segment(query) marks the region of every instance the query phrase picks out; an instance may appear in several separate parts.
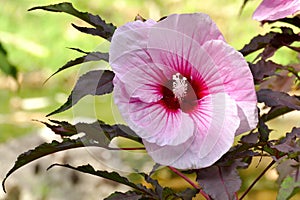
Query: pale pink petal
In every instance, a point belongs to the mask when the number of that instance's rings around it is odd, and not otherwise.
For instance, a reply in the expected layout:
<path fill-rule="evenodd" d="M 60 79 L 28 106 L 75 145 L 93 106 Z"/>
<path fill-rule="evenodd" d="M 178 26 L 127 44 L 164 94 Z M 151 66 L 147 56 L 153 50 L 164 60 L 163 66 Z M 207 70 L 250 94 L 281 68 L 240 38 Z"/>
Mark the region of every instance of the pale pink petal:
<path fill-rule="evenodd" d="M 280 19 L 294 14 L 299 11 L 300 11 L 300 1 L 298 0 L 264 0 L 258 7 L 255 11 L 252 18 L 257 21 L 274 20 Z"/>
<path fill-rule="evenodd" d="M 169 38 L 168 32 L 163 32 L 166 30 L 172 30 L 192 39 L 201 45 L 205 42 L 211 40 L 224 40 L 223 36 L 219 30 L 216 25 L 209 16 L 203 13 L 195 13 L 193 14 L 174 14 L 169 16 L 165 19 L 154 25 L 153 26 L 150 34 L 154 34 L 153 32 L 154 30 L 157 34 L 157 30 L 163 33 L 158 40 L 163 40 Z M 156 37 L 155 35 L 150 37 Z"/>
<path fill-rule="evenodd" d="M 129 68 L 134 67 L 138 65 L 144 65 L 152 61 L 144 50 L 145 50 L 147 43 L 149 28 L 153 26 L 156 22 L 150 19 L 145 22 L 139 20 L 132 22 L 130 22 L 121 27 L 117 28 L 112 38 L 109 54 L 109 62 L 113 69 L 113 71 L 119 74 L 125 73 Z"/>
<path fill-rule="evenodd" d="M 196 41 L 189 37 L 188 37 L 177 31 L 166 29 L 165 30 L 153 29 L 149 36 L 148 52 L 149 52 L 153 62 L 165 67 L 165 69 L 171 72 L 173 70 L 180 73 L 184 76 L 191 77 L 192 79 L 199 80 L 203 80 L 208 89 L 210 93 L 214 93 L 223 92 L 223 83 L 220 78 L 220 74 L 213 60 L 202 46 Z M 168 37 L 164 39 L 164 35 L 168 35 Z M 169 74 L 167 75 L 171 77 L 173 75 Z"/>
<path fill-rule="evenodd" d="M 158 162 L 164 165 L 169 165 L 181 169 L 196 168 L 203 168 L 211 165 L 219 159 L 229 150 L 232 145 L 234 138 L 234 133 L 239 125 L 239 119 L 237 115 L 237 108 L 234 101 L 227 94 L 219 94 L 206 96 L 199 104 L 198 110 L 191 115 L 197 128 L 194 133 L 194 136 L 188 140 L 186 142 L 175 147 L 169 146 L 160 146 L 156 144 L 143 141 L 148 152 L 155 162 Z"/>
<path fill-rule="evenodd" d="M 139 66 L 130 68 L 126 73 L 122 74 L 121 75 L 117 74 L 118 78 L 124 83 L 124 86 L 129 94 L 131 98 L 138 98 L 144 102 L 156 102 L 162 98 L 162 95 L 160 89 L 163 84 L 168 80 L 165 76 L 164 73 L 156 64 L 149 63 L 145 66 Z"/>
<path fill-rule="evenodd" d="M 114 96 L 115 102 L 118 106 L 119 110 L 121 114 L 128 124 L 130 128 L 136 131 L 140 137 L 150 142 L 156 143 L 160 145 L 176 145 L 180 144 L 184 142 L 193 135 L 194 129 L 194 125 L 192 120 L 187 113 L 182 113 L 181 109 L 176 112 L 168 112 L 162 104 L 158 103 L 147 103 L 143 102 L 136 98 L 131 97 L 122 83 L 117 77 L 114 81 L 115 87 Z"/>
<path fill-rule="evenodd" d="M 214 61 L 223 84 L 225 92 L 231 96 L 235 100 L 238 107 L 239 116 L 241 120 L 241 125 L 238 130 L 236 134 L 239 134 L 250 130 L 255 128 L 257 124 L 257 99 L 255 90 L 254 85 L 253 77 L 249 67 L 242 55 L 233 48 L 228 45 L 222 41 L 215 40 L 207 42 L 202 47 L 206 49 L 206 51 Z M 215 50 L 218 49 L 218 51 Z"/>

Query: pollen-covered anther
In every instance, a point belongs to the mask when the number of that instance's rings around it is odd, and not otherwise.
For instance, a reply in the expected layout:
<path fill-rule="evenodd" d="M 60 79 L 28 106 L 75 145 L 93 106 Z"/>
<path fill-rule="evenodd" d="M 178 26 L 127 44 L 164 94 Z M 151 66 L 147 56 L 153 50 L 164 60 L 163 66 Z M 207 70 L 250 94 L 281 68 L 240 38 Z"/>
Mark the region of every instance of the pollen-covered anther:
<path fill-rule="evenodd" d="M 185 96 L 186 96 L 188 87 L 187 78 L 183 76 L 179 73 L 177 73 L 172 76 L 173 81 L 172 90 L 175 96 L 178 100 L 182 101 Z"/>

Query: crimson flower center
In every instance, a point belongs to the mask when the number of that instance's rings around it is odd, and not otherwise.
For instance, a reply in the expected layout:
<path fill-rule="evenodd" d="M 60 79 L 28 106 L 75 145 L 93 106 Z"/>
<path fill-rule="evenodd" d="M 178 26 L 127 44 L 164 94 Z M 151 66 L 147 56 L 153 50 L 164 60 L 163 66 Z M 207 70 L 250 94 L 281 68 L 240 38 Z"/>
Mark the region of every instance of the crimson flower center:
<path fill-rule="evenodd" d="M 187 77 L 183 76 L 179 73 L 177 73 L 172 76 L 172 80 L 168 80 L 162 87 L 161 85 L 161 92 L 163 96 L 163 97 L 160 101 L 160 102 L 167 110 L 171 112 L 175 112 L 179 110 L 180 109 L 184 112 L 189 112 L 193 110 L 196 106 L 197 104 L 197 100 L 201 98 L 198 94 L 199 86 L 197 82 L 193 81 L 191 81 L 191 78 L 187 76 Z"/>

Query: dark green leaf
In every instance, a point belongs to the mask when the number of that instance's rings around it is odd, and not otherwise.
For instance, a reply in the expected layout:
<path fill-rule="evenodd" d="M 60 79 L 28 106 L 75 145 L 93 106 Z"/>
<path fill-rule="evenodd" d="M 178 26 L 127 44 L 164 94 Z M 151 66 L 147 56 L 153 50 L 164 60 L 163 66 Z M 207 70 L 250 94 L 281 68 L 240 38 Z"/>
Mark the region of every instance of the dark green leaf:
<path fill-rule="evenodd" d="M 177 194 L 177 196 L 184 200 L 190 200 L 194 198 L 192 197 L 195 197 L 199 191 L 195 189 L 187 188 L 187 189 Z"/>
<path fill-rule="evenodd" d="M 144 196 L 138 192 L 134 191 L 127 191 L 126 193 L 116 192 L 112 194 L 108 197 L 103 200 L 139 200 Z"/>
<path fill-rule="evenodd" d="M 82 52 L 88 54 L 83 56 L 82 56 L 68 62 L 60 68 L 47 79 L 46 82 L 49 79 L 53 76 L 62 71 L 73 66 L 87 62 L 94 61 L 98 61 L 103 60 L 107 62 L 108 62 L 109 57 L 108 53 L 96 52 L 92 52 L 88 53 L 86 52 Z"/>
<path fill-rule="evenodd" d="M 41 6 L 34 7 L 28 10 L 30 11 L 40 9 L 48 11 L 57 12 L 63 12 L 74 16 L 88 23 L 93 26 L 100 32 L 101 32 L 102 37 L 110 41 L 111 38 L 116 28 L 112 23 L 108 24 L 102 19 L 97 15 L 93 15 L 89 13 L 85 12 L 81 12 L 77 10 L 73 7 L 71 3 L 65 2 L 64 3 L 54 4 L 55 5 Z"/>
<path fill-rule="evenodd" d="M 59 166 L 64 167 L 81 172 L 93 175 L 100 177 L 116 182 L 126 185 L 135 189 L 143 193 L 148 194 L 152 196 L 153 195 L 153 191 L 140 184 L 136 184 L 129 181 L 127 178 L 120 175 L 116 172 L 99 171 L 99 170 L 96 171 L 91 165 L 87 165 L 76 167 L 66 164 L 53 164 L 55 165 L 51 165 L 48 169 L 50 169 L 55 166 Z"/>
<path fill-rule="evenodd" d="M 269 135 L 271 131 L 268 127 L 264 122 L 263 120 L 259 119 L 258 129 L 259 137 L 259 141 L 263 142 L 267 142 L 269 138 Z"/>
<path fill-rule="evenodd" d="M 90 71 L 80 77 L 77 82 L 73 90 L 67 100 L 61 107 L 47 115 L 48 116 L 62 112 L 70 108 L 74 105 L 82 98 L 87 95 L 101 95 L 105 94 L 110 93 L 113 91 L 113 84 L 112 82 L 114 77 L 114 73 L 112 71 L 104 70 L 93 70 L 95 71 Z"/>
<path fill-rule="evenodd" d="M 286 106 L 276 106 L 272 107 L 270 111 L 266 114 L 262 115 L 261 119 L 265 122 L 266 122 L 275 118 L 279 116 L 281 116 L 285 114 L 294 110 L 295 109 L 290 108 Z"/>
<path fill-rule="evenodd" d="M 259 102 L 264 102 L 267 106 L 271 107 L 278 106 L 286 106 L 292 109 L 296 110 L 300 110 L 300 100 L 295 96 L 291 96 L 288 94 L 283 92 L 273 91 L 269 89 L 262 89 L 257 92 L 258 103 Z"/>
<path fill-rule="evenodd" d="M 217 200 L 233 200 L 235 196 L 235 191 L 236 193 L 239 189 L 241 185 L 241 181 L 236 169 L 237 166 L 234 162 L 232 165 L 228 166 L 218 166 L 214 165 L 210 167 L 202 169 L 197 170 L 197 181 L 202 187 L 205 193 L 212 197 L 212 199 Z"/>
<path fill-rule="evenodd" d="M 12 65 L 8 59 L 6 50 L 4 48 L 0 42 L 0 70 L 7 75 L 13 77 L 15 79 L 17 79 L 17 72 L 18 74 L 16 66 Z"/>
<path fill-rule="evenodd" d="M 277 200 L 286 200 L 290 199 L 293 195 L 295 190 L 296 189 L 300 187 L 300 181 L 295 181 L 295 179 L 293 177 L 289 176 L 287 176 L 283 181 L 280 186 L 279 192 L 278 193 Z"/>

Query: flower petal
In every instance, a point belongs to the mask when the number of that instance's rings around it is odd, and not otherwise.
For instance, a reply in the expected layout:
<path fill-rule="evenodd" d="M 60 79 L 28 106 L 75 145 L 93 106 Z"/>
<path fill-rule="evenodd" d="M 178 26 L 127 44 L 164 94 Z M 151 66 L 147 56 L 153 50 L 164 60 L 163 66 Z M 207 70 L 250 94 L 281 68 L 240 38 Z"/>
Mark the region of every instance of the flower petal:
<path fill-rule="evenodd" d="M 139 65 L 144 65 L 152 61 L 151 60 L 145 51 L 143 51 L 146 47 L 147 43 L 149 28 L 153 26 L 156 22 L 150 19 L 145 22 L 139 20 L 132 22 L 130 22 L 121 27 L 117 28 L 112 38 L 109 54 L 109 62 L 112 67 L 113 71 L 117 74 L 122 74 L 126 72 L 130 68 Z"/>
<path fill-rule="evenodd" d="M 114 81 L 115 85 L 115 89 L 114 93 L 115 103 L 117 104 L 121 114 L 124 119 L 128 124 L 128 126 L 136 132 L 139 136 L 147 141 L 159 144 L 160 145 L 177 145 L 183 143 L 187 140 L 193 135 L 194 131 L 194 125 L 192 120 L 188 114 L 184 113 L 180 110 L 176 112 L 171 112 L 167 111 L 165 107 L 158 102 L 156 103 L 147 103 L 143 102 L 137 98 L 131 97 L 127 91 L 126 88 L 117 77 Z"/>
<path fill-rule="evenodd" d="M 253 14 L 252 18 L 255 20 L 260 21 L 271 20 L 275 20 L 287 17 L 288 16 L 294 14 L 299 11 L 300 11 L 300 1 L 298 0 L 264 0 L 258 7 Z"/>
<path fill-rule="evenodd" d="M 203 46 L 208 54 L 213 59 L 216 66 L 224 87 L 225 92 L 231 96 L 236 102 L 238 107 L 239 116 L 241 121 L 241 124 L 236 134 L 239 134 L 252 129 L 255 128 L 258 122 L 257 115 L 257 99 L 255 90 L 254 85 L 253 77 L 249 67 L 242 55 L 233 48 L 228 45 L 222 41 L 212 40 L 213 41 L 206 42 Z M 218 49 L 218 51 L 215 50 Z"/>
<path fill-rule="evenodd" d="M 219 159 L 229 150 L 233 143 L 235 130 L 239 127 L 239 119 L 237 115 L 237 108 L 234 100 L 230 98 L 227 94 L 221 94 L 206 96 L 199 104 L 198 112 L 194 113 L 191 117 L 192 117 L 197 128 L 195 130 L 194 137 L 191 138 L 184 143 L 176 146 L 160 146 L 156 144 L 143 141 L 150 156 L 157 162 L 163 165 L 169 165 L 180 169 L 199 168 L 203 168 L 211 165 Z"/>

